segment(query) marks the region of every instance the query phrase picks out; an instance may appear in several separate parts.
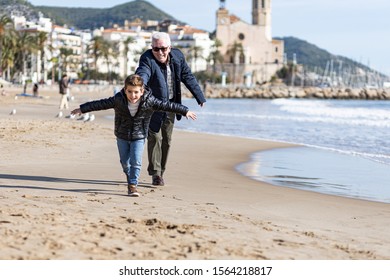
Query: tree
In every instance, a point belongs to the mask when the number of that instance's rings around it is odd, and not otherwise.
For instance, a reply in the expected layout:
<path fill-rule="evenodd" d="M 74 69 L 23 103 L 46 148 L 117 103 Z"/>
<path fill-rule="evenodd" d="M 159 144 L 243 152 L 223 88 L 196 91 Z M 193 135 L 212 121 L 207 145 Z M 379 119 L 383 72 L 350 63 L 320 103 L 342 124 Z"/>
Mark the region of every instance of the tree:
<path fill-rule="evenodd" d="M 216 68 L 219 63 L 221 66 L 224 60 L 223 56 L 219 49 L 222 45 L 222 42 L 218 39 L 216 38 L 212 47 L 212 49 L 209 56 L 207 60 L 208 60 L 209 63 L 212 63 L 213 71 L 214 74 L 216 74 L 217 68 Z M 223 67 L 221 67 L 222 72 L 223 71 Z"/>
<path fill-rule="evenodd" d="M 135 41 L 133 37 L 127 37 L 125 41 L 123 42 L 124 46 L 123 54 L 124 60 L 124 69 L 123 74 L 125 79 L 129 73 L 128 72 L 128 53 L 130 49 L 128 45 L 134 43 Z"/>
<path fill-rule="evenodd" d="M 66 71 L 64 72 L 68 71 L 69 58 L 74 54 L 72 49 L 61 47 L 60 50 L 60 56 L 62 64 L 60 66 L 61 70 Z"/>
<path fill-rule="evenodd" d="M 11 80 L 13 76 L 14 72 L 14 70 L 16 55 L 15 53 L 17 44 L 16 39 L 17 38 L 16 31 L 13 29 L 8 29 L 3 35 L 2 39 L 3 49 L 0 68 L 1 67 L 3 69 L 7 69 L 7 73 L 6 78 L 7 80 Z"/>
<path fill-rule="evenodd" d="M 46 79 L 45 74 L 46 63 L 45 60 L 45 48 L 46 42 L 48 39 L 48 34 L 45 32 L 40 31 L 36 36 L 36 44 L 38 53 L 37 54 L 37 68 L 38 78 L 38 82 L 42 79 Z M 42 77 L 41 75 L 42 72 Z"/>
<path fill-rule="evenodd" d="M 3 51 L 3 42 L 4 34 L 5 34 L 8 27 L 12 22 L 12 19 L 6 15 L 5 14 L 0 17 L 0 61 L 2 62 L 3 60 L 2 49 Z M 0 75 L 2 72 L 2 65 L 3 63 L 0 63 Z"/>
<path fill-rule="evenodd" d="M 88 47 L 88 52 L 92 55 L 94 62 L 95 76 L 97 73 L 97 62 L 99 58 L 100 57 L 101 57 L 103 53 L 103 49 L 105 46 L 105 41 L 103 37 L 101 36 L 96 36 L 91 40 L 91 44 Z"/>
<path fill-rule="evenodd" d="M 21 72 L 22 76 L 22 79 L 26 77 L 27 77 L 27 60 L 28 56 L 32 53 L 32 51 L 36 49 L 35 39 L 33 35 L 29 33 L 23 31 L 15 32 L 16 36 L 15 57 L 15 62 L 16 72 L 20 74 Z M 22 82 L 24 82 L 23 79 Z"/>
<path fill-rule="evenodd" d="M 119 54 L 119 50 L 118 46 L 113 44 L 113 43 L 105 40 L 101 48 L 101 52 L 106 62 L 107 68 L 107 80 L 110 81 L 111 79 L 111 71 L 110 67 L 112 60 L 117 58 Z"/>
<path fill-rule="evenodd" d="M 236 41 L 228 48 L 227 52 L 227 56 L 228 55 L 230 59 L 230 63 L 234 64 L 233 65 L 233 83 L 236 83 L 236 70 L 238 63 L 239 65 L 244 55 L 243 52 L 243 48 L 242 44 Z"/>
<path fill-rule="evenodd" d="M 88 46 L 88 50 L 94 59 L 95 77 L 96 80 L 98 71 L 97 66 L 97 62 L 100 57 L 102 57 L 105 59 L 107 66 L 107 78 L 109 79 L 110 70 L 109 69 L 110 63 L 110 59 L 115 59 L 117 58 L 119 53 L 118 46 L 113 44 L 109 41 L 105 40 L 102 36 L 96 36 L 91 40 L 91 44 Z"/>
<path fill-rule="evenodd" d="M 194 45 L 189 48 L 189 51 L 187 57 L 188 60 L 192 61 L 192 62 L 194 65 L 194 72 L 197 72 L 197 63 L 198 59 L 202 59 L 204 58 L 202 54 L 204 49 L 202 48 L 204 47 Z"/>

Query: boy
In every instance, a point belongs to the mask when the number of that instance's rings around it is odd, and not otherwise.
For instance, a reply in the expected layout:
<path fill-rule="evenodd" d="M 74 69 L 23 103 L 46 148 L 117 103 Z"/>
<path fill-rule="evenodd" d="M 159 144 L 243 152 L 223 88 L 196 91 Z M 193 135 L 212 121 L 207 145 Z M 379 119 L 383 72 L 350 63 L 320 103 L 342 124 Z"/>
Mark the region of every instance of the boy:
<path fill-rule="evenodd" d="M 175 103 L 161 101 L 153 96 L 148 87 L 144 85 L 142 78 L 138 75 L 133 74 L 127 77 L 125 81 L 125 85 L 123 89 L 115 95 L 109 98 L 88 102 L 81 105 L 79 109 L 74 109 L 70 114 L 80 114 L 93 111 L 104 110 L 112 108 L 115 110 L 115 133 L 120 160 L 124 174 L 126 174 L 128 186 L 128 196 L 139 197 L 137 189 L 138 180 L 142 162 L 142 157 L 145 140 L 148 134 L 148 129 L 151 117 L 154 111 L 164 111 L 177 113 L 192 119 L 196 120 L 196 114 L 188 110 L 186 106 Z"/>

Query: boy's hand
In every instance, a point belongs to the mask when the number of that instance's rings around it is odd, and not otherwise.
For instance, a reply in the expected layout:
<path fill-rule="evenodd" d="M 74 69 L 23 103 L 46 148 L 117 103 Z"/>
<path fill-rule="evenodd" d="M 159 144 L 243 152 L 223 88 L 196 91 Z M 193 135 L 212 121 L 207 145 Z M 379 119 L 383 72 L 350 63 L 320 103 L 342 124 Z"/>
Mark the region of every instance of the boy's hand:
<path fill-rule="evenodd" d="M 71 115 L 77 115 L 75 114 L 81 115 L 82 113 L 80 109 L 81 108 L 76 108 L 78 109 L 75 109 L 71 111 Z"/>
<path fill-rule="evenodd" d="M 197 118 L 196 114 L 194 112 L 190 111 L 188 111 L 186 115 L 187 120 L 189 118 L 191 118 L 192 120 L 196 120 Z"/>

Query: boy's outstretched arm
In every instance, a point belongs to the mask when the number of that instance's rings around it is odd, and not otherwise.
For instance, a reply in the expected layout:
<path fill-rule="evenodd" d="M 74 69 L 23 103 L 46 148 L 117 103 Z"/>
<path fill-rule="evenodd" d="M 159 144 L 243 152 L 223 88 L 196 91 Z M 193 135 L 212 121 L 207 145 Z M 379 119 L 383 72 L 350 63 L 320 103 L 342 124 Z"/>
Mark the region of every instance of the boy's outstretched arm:
<path fill-rule="evenodd" d="M 188 111 L 185 116 L 186 116 L 187 119 L 190 118 L 193 120 L 196 120 L 197 119 L 197 115 L 193 112 L 192 111 Z"/>

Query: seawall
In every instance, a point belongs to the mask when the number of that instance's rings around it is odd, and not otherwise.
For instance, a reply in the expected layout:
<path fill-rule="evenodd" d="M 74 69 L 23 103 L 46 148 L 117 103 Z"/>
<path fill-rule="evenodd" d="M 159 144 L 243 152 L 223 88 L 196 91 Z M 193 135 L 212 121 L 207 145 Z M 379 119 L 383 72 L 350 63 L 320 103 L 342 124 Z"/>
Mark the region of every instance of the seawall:
<path fill-rule="evenodd" d="M 377 88 L 373 89 L 365 88 L 330 88 L 308 87 L 298 87 L 276 86 L 262 86 L 250 88 L 242 87 L 226 87 L 207 85 L 205 93 L 207 98 L 255 98 L 264 99 L 287 98 L 305 98 L 328 99 L 356 99 L 379 100 L 390 100 L 390 88 L 382 89 Z M 183 94 L 188 97 L 192 95 L 184 88 Z"/>

